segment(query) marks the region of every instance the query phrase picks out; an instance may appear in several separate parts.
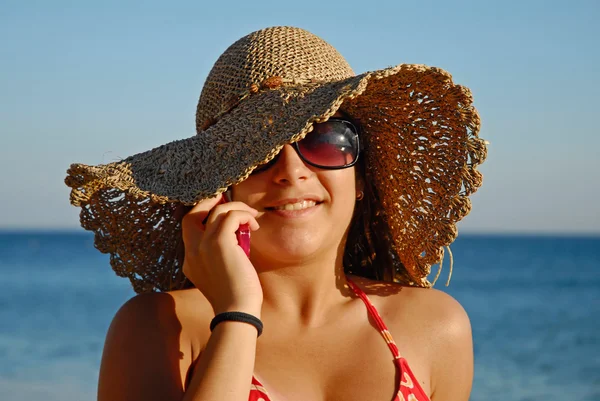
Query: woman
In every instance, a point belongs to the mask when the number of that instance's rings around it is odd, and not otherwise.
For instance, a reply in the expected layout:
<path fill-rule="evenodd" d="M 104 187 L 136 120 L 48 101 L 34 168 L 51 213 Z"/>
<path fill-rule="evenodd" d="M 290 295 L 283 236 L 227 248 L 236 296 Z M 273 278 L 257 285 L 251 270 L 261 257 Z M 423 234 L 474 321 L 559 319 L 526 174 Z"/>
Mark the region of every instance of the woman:
<path fill-rule="evenodd" d="M 220 57 L 207 79 L 197 109 L 197 137 L 175 142 L 107 166 L 72 165 L 66 183 L 73 188 L 71 202 L 82 207 L 82 226 L 96 232 L 96 247 L 111 254 L 111 264 L 118 274 L 130 278 L 137 292 L 160 291 L 137 295 L 119 310 L 107 334 L 99 380 L 99 400 L 468 400 L 474 370 L 469 319 L 460 305 L 445 293 L 428 288 L 431 264 L 441 263 L 444 248 L 456 238 L 455 223 L 470 211 L 468 196 L 482 184 L 475 167 L 485 159 L 485 143 L 477 137 L 479 120 L 467 89 L 453 84 L 449 75 L 440 69 L 405 65 L 356 76 L 336 50 L 316 36 L 298 28 L 276 27 L 254 32 L 235 43 Z M 249 256 L 238 244 L 239 233 L 247 225 L 252 233 Z"/>

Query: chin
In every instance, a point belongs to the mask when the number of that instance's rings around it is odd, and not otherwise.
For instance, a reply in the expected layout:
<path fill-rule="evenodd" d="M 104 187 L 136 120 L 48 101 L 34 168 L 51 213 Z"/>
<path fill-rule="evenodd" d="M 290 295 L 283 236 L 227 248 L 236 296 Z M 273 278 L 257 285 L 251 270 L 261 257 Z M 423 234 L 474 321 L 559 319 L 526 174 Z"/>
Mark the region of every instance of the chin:
<path fill-rule="evenodd" d="M 272 258 L 290 262 L 297 260 L 299 261 L 303 259 L 324 251 L 333 246 L 329 244 L 332 237 L 331 233 L 327 236 L 322 235 L 313 229 L 309 230 L 288 229 L 286 230 L 280 230 L 276 233 L 266 236 L 257 238 L 253 246 L 258 247 L 263 250 L 262 254 L 269 255 L 270 260 Z M 258 237 L 258 232 L 255 236 Z"/>

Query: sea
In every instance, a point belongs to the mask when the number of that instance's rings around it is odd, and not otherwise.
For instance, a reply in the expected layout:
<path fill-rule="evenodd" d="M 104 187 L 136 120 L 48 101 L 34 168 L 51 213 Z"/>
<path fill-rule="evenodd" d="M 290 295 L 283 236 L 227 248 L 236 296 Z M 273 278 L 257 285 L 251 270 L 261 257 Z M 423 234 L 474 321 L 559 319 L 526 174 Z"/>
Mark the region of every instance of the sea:
<path fill-rule="evenodd" d="M 450 286 L 445 288 L 448 259 L 436 287 L 451 294 L 460 302 L 469 314 L 473 330 L 475 361 L 472 401 L 510 400 L 515 401 L 600 401 L 600 236 L 461 235 L 452 246 L 454 269 Z M 117 277 L 109 267 L 108 257 L 94 249 L 92 236 L 86 232 L 5 232 L 0 232 L 0 401 L 72 401 L 95 400 L 99 366 L 105 334 L 116 311 L 133 293 L 127 280 Z"/>

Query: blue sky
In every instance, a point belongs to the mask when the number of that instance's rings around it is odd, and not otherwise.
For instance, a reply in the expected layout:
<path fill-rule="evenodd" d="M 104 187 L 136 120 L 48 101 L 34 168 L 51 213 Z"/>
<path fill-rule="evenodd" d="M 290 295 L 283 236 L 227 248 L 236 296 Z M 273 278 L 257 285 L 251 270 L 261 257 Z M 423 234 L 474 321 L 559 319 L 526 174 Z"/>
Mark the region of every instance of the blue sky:
<path fill-rule="evenodd" d="M 275 25 L 292 25 L 307 29 L 333 44 L 347 59 L 357 73 L 403 63 L 420 63 L 442 67 L 453 74 L 455 82 L 471 87 L 483 122 L 481 136 L 490 141 L 489 158 L 480 170 L 485 174 L 484 186 L 473 197 L 474 210 L 458 227 L 465 232 L 529 232 L 600 233 L 600 137 L 596 120 L 600 82 L 600 45 L 600 3 L 593 1 L 404 2 L 400 1 L 233 1 L 221 2 L 181 1 L 4 1 L 0 5 L 0 171 L 0 228 L 78 228 L 78 210 L 68 204 L 68 189 L 62 182 L 70 162 L 93 164 L 109 162 L 195 133 L 194 120 L 195 106 L 205 78 L 218 56 L 235 40 L 254 30 Z"/>

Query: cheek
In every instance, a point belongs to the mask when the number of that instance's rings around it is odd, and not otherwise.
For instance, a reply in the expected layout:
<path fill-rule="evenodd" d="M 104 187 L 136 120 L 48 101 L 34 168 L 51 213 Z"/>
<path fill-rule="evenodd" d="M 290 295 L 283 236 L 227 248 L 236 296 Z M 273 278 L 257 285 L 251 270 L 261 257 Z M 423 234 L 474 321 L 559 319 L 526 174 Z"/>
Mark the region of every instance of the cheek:
<path fill-rule="evenodd" d="M 256 177 L 251 176 L 241 183 L 233 186 L 232 188 L 233 200 L 243 202 L 249 205 L 253 205 L 254 204 L 263 197 L 266 191 L 265 184 L 261 180 L 257 180 Z"/>
<path fill-rule="evenodd" d="M 333 202 L 337 207 L 344 206 L 353 206 L 356 196 L 356 187 L 355 176 L 352 170 L 337 170 L 337 175 L 333 176 L 331 180 L 329 180 L 328 190 Z"/>
<path fill-rule="evenodd" d="M 354 211 L 356 200 L 356 188 L 354 174 L 338 174 L 328 183 L 327 190 L 330 196 L 329 212 L 330 220 L 330 231 L 336 233 L 335 235 L 341 237 L 346 230 L 351 221 Z M 338 173 L 347 173 L 349 171 L 339 170 Z"/>

